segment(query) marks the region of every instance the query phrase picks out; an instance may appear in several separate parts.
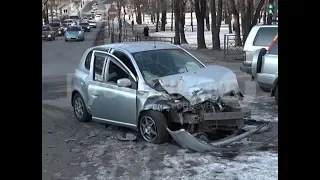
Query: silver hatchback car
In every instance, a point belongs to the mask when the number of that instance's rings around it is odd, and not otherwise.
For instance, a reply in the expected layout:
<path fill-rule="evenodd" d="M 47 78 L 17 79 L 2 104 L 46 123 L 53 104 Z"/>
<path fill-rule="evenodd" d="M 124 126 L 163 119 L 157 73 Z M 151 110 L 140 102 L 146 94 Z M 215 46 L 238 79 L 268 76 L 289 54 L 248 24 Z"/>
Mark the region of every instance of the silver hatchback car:
<path fill-rule="evenodd" d="M 154 143 L 164 143 L 170 135 L 181 143 L 191 143 L 196 140 L 190 134 L 207 132 L 219 129 L 236 131 L 244 127 L 244 119 L 250 116 L 250 111 L 243 110 L 239 103 L 243 96 L 239 89 L 236 76 L 231 70 L 221 66 L 206 66 L 185 50 L 175 45 L 155 42 L 134 42 L 130 43 L 120 43 L 98 46 L 90 48 L 83 55 L 72 79 L 72 97 L 71 101 L 76 118 L 83 122 L 93 120 L 134 129 L 138 131 L 146 141 Z"/>

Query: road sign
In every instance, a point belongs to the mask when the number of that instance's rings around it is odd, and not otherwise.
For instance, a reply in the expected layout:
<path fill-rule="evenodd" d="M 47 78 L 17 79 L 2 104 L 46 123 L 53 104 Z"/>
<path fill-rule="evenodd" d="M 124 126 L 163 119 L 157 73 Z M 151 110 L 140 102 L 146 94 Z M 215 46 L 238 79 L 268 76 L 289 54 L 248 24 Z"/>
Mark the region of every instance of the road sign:
<path fill-rule="evenodd" d="M 110 8 L 108 11 L 108 17 L 113 20 L 114 19 L 117 17 L 117 13 L 118 13 L 117 9 L 113 8 Z"/>

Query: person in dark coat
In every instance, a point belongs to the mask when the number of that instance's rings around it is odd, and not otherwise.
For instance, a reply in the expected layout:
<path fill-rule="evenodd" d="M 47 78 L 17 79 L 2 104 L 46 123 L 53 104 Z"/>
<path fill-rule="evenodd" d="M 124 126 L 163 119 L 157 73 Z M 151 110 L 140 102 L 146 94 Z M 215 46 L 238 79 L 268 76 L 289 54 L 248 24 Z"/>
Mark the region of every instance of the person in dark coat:
<path fill-rule="evenodd" d="M 149 36 L 149 27 L 147 25 L 144 27 L 143 34 L 144 32 L 144 36 Z"/>
<path fill-rule="evenodd" d="M 132 27 L 132 31 L 134 27 L 134 21 L 133 19 L 131 23 Z"/>

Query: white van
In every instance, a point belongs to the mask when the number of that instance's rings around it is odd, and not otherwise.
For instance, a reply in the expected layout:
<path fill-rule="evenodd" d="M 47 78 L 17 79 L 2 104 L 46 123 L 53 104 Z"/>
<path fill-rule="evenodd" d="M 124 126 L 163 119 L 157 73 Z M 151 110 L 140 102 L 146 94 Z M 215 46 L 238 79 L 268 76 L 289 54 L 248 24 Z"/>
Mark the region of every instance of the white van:
<path fill-rule="evenodd" d="M 101 15 L 98 15 L 98 13 L 95 17 L 95 21 L 100 21 L 101 19 Z"/>
<path fill-rule="evenodd" d="M 253 54 L 254 51 L 258 49 L 265 48 L 267 51 L 270 44 L 278 32 L 278 25 L 257 25 L 253 27 L 252 28 L 248 36 L 244 45 L 243 52 L 243 62 L 240 68 L 241 71 L 251 74 L 251 69 Z"/>

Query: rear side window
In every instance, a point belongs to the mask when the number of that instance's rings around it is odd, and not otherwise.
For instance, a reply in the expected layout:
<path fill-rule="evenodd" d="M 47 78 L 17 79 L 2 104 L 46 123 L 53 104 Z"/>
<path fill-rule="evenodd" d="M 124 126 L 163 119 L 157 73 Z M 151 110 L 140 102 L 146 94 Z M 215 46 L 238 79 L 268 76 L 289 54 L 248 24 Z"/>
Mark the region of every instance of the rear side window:
<path fill-rule="evenodd" d="M 91 59 L 93 51 L 90 51 L 87 56 L 85 60 L 85 68 L 88 70 L 90 70 L 90 67 Z"/>
<path fill-rule="evenodd" d="M 277 39 L 272 47 L 270 51 L 269 49 L 269 54 L 278 55 L 278 41 Z"/>
<path fill-rule="evenodd" d="M 264 46 L 268 47 L 277 33 L 278 33 L 278 28 L 276 27 L 261 27 L 258 31 L 254 41 L 253 44 L 255 46 Z"/>
<path fill-rule="evenodd" d="M 103 69 L 105 61 L 106 55 L 102 53 L 95 53 L 94 61 L 95 67 L 94 65 L 95 71 L 95 73 L 98 75 L 102 76 Z"/>

